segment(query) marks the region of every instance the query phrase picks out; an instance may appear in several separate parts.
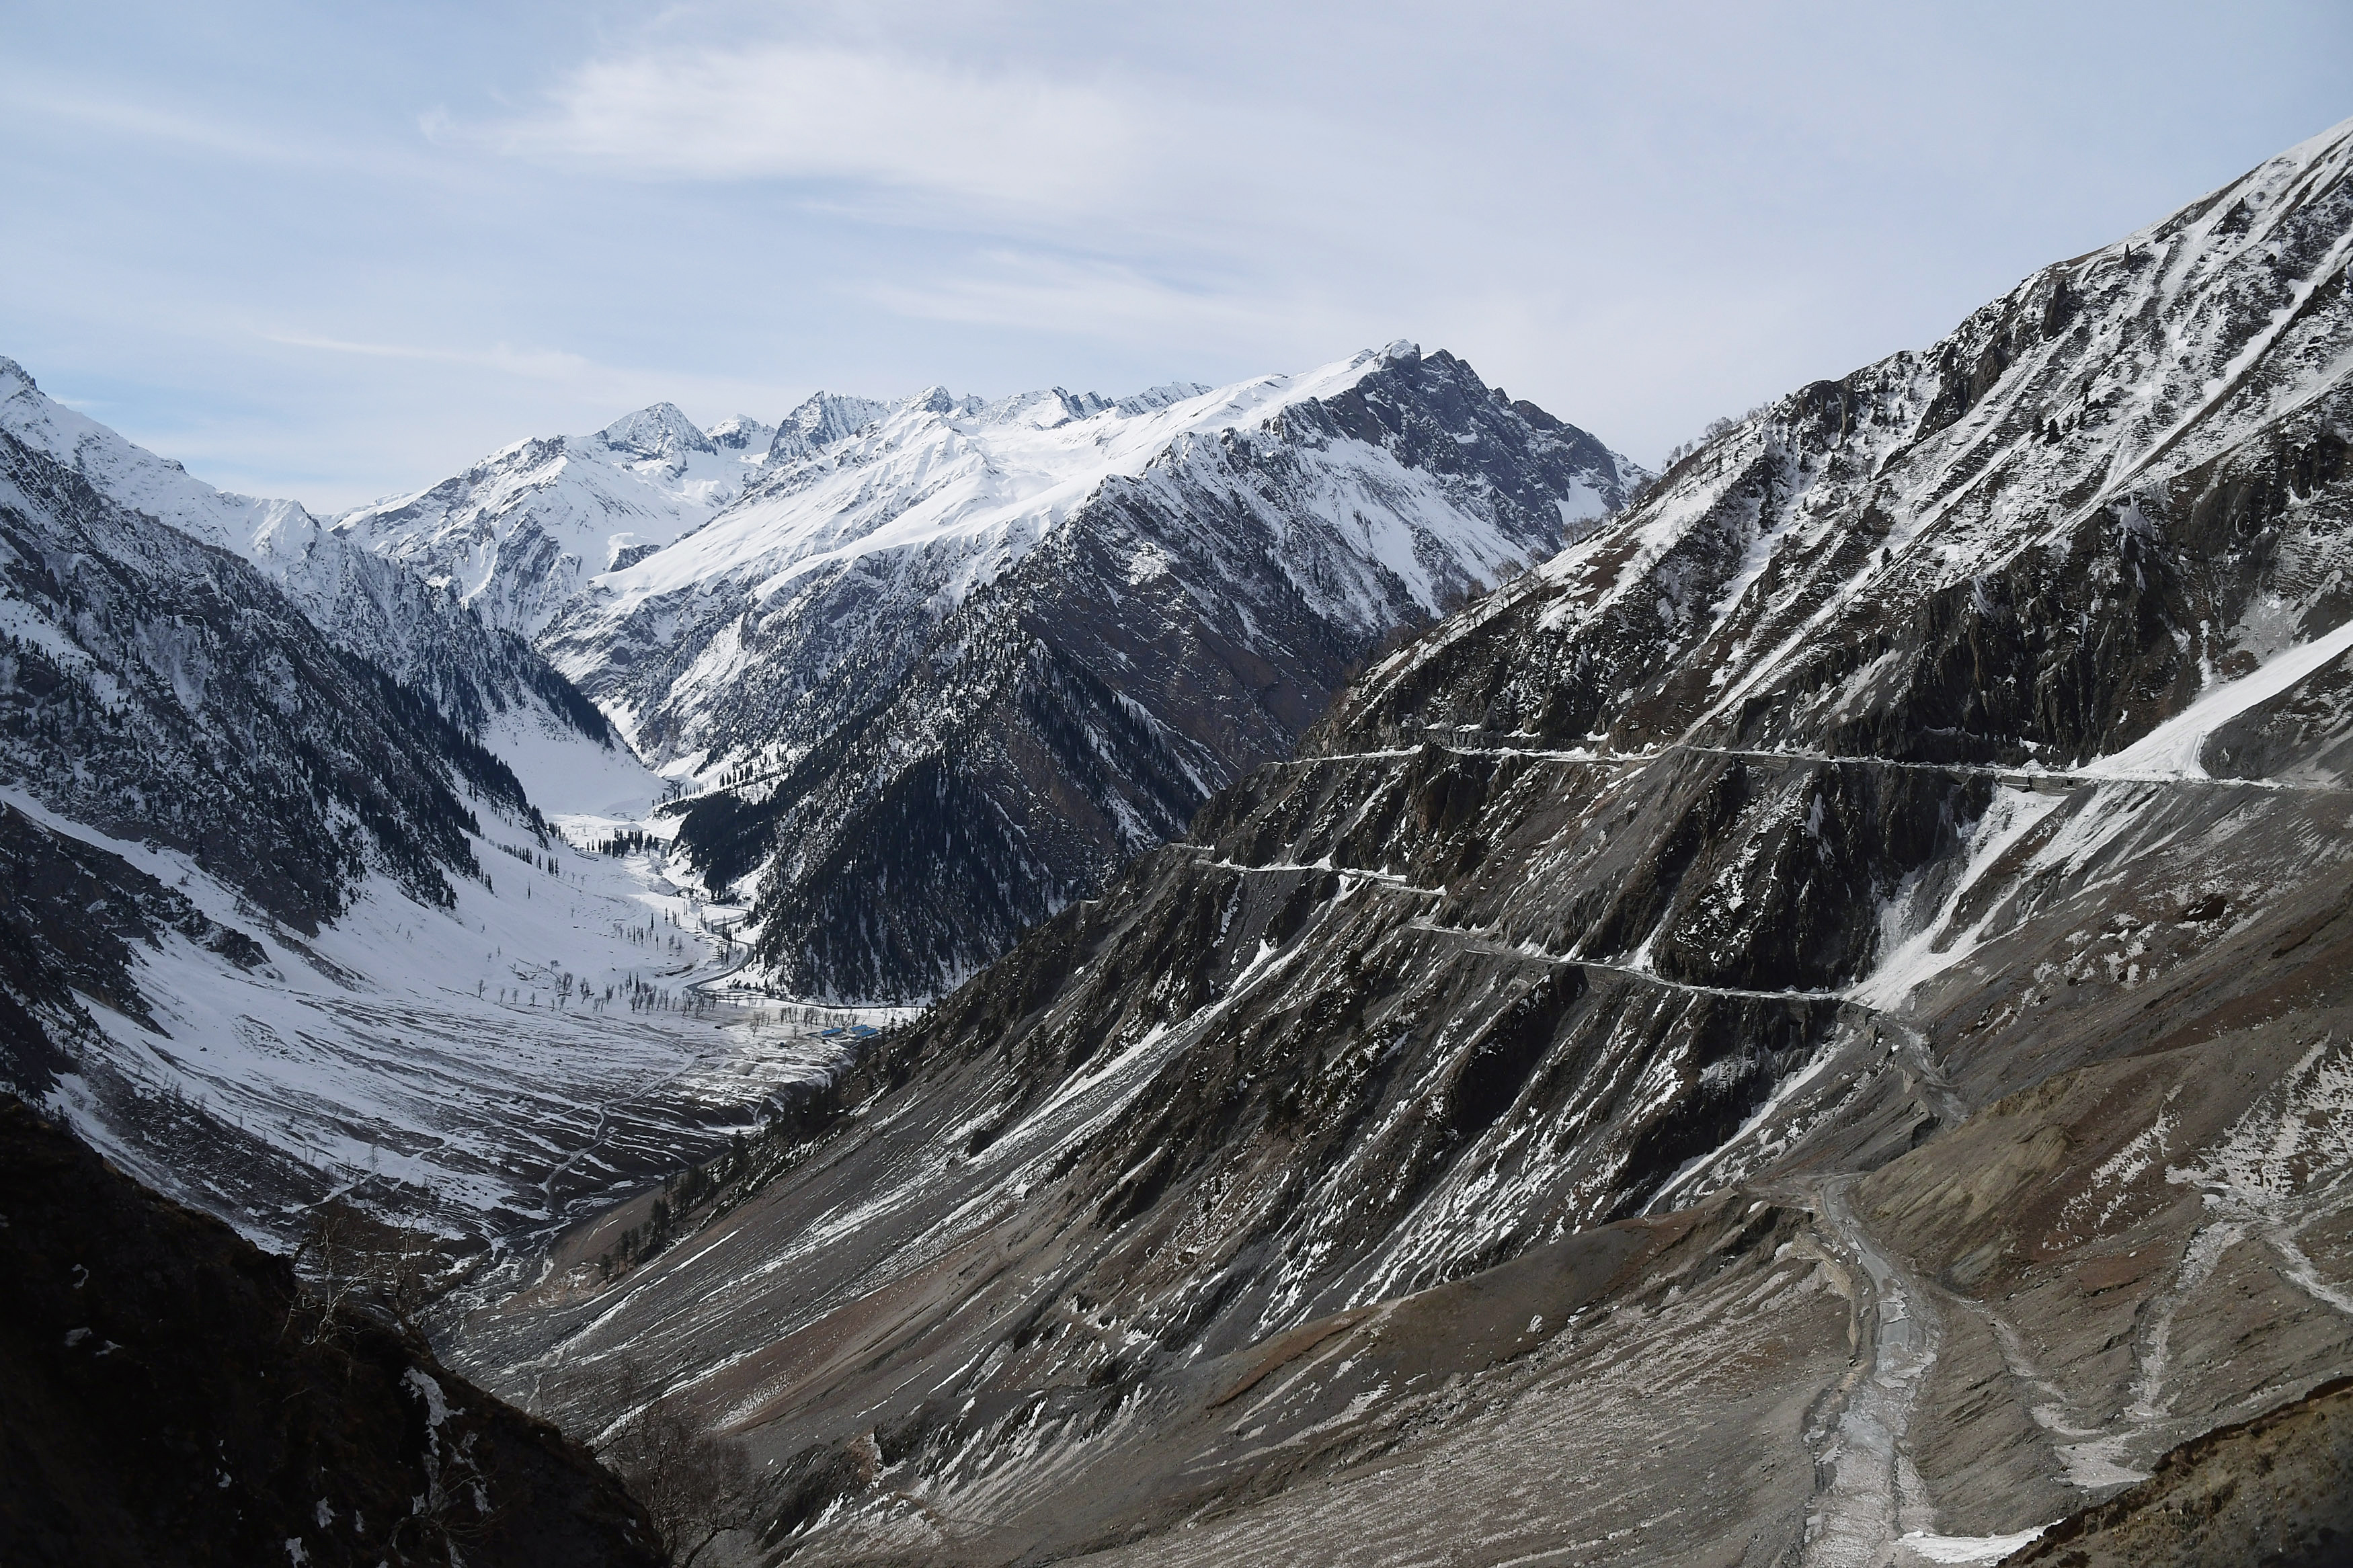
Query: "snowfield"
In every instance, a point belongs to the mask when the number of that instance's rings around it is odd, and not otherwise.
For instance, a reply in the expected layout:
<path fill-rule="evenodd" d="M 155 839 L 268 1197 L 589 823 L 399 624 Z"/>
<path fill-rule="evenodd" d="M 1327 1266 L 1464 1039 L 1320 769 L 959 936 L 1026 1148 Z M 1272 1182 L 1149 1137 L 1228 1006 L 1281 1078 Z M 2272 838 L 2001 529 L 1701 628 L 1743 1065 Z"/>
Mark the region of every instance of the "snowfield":
<path fill-rule="evenodd" d="M 742 916 L 672 882 L 659 849 L 621 859 L 497 823 L 475 845 L 491 885 L 459 880 L 453 910 L 427 909 L 375 877 L 343 919 L 310 939 L 272 925 L 177 854 L 102 838 L 8 788 L 0 800 L 54 830 L 99 845 L 178 889 L 216 921 L 259 938 L 267 962 L 248 973 L 174 932 L 142 958 L 137 979 L 160 1033 L 87 999 L 101 1037 L 56 1094 L 79 1130 L 142 1181 L 228 1216 L 255 1239 L 283 1245 L 320 1197 L 335 1191 L 464 1240 L 505 1246 L 607 1205 L 630 1189 L 711 1153 L 846 1064 L 848 1042 L 818 1037 L 849 1024 L 892 1023 L 900 1015 L 780 1006 L 749 993 L 723 994 L 724 945 L 712 933 Z M 174 1161 L 174 1127 L 198 1120 L 233 1130 L 256 1147 L 228 1161 Z"/>

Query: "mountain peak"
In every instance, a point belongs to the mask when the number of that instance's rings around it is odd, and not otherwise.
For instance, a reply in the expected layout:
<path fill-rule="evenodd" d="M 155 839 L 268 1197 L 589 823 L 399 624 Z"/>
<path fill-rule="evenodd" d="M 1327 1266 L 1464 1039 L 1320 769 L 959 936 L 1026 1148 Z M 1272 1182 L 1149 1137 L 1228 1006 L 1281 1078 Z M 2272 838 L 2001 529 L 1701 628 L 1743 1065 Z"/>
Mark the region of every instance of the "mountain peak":
<path fill-rule="evenodd" d="M 683 451 L 713 452 L 712 441 L 674 405 L 664 400 L 621 417 L 596 433 L 610 447 L 639 452 L 649 457 L 673 457 Z"/>
<path fill-rule="evenodd" d="M 776 429 L 769 450 L 771 459 L 798 460 L 849 437 L 887 415 L 892 405 L 871 399 L 821 391 L 812 394 L 787 415 Z"/>
<path fill-rule="evenodd" d="M 906 399 L 901 406 L 909 410 L 945 415 L 958 412 L 963 404 L 943 384 L 935 384 L 922 390 Z"/>
<path fill-rule="evenodd" d="M 777 427 L 745 415 L 736 414 L 716 424 L 704 433 L 712 447 L 723 451 L 745 452 L 756 449 L 764 453 L 773 441 Z"/>

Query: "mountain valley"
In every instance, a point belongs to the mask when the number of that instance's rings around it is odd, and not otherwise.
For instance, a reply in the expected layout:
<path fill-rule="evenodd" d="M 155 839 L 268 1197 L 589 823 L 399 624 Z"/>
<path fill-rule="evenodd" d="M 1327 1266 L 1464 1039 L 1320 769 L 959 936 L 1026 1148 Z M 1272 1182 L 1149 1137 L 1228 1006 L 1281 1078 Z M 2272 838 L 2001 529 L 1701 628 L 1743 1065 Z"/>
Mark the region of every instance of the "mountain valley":
<path fill-rule="evenodd" d="M 0 1152 L 24 1178 L 0 1229 L 38 1279 L 10 1323 L 52 1421 L 93 1389 L 91 1454 L 171 1359 L 155 1279 L 199 1276 L 274 1317 L 237 1364 L 344 1389 L 281 1419 L 380 1438 L 319 1515 L 379 1513 L 441 1460 L 441 1391 L 533 1500 L 429 1560 L 499 1560 L 544 1500 L 589 1559 L 654 1560 L 650 1520 L 578 1446 L 620 1468 L 669 1431 L 712 1473 L 695 1562 L 727 1564 L 1729 1563 L 2229 1563 L 2246 1542 L 2315 1568 L 2343 1552 L 2353 1274 L 2353 121 L 2121 240 L 2037 271 L 1940 338 L 1721 421 L 1657 475 L 1439 352 L 1401 341 L 1302 374 L 1134 394 L 813 395 L 773 425 L 648 407 L 588 436 L 522 440 L 441 483 L 332 517 L 216 490 L 0 369 Z M 285 1338 L 335 1236 L 364 1223 L 416 1248 L 389 1316 L 355 1300 L 325 1350 Z M 102 1305 L 150 1337 L 132 1373 L 97 1363 L 59 1240 L 85 1223 L 108 1257 Z M 278 1419 L 245 1412 L 258 1510 L 302 1523 Z M 173 1436 L 176 1518 L 216 1517 L 201 1453 Z M 0 1529 L 67 1527 L 0 1495 Z M 171 1406 L 190 1433 L 227 1384 Z"/>
<path fill-rule="evenodd" d="M 542 652 L 609 712 L 647 759 L 683 787 L 677 843 L 712 888 L 754 904 L 752 949 L 765 983 L 794 997 L 864 1004 L 917 1002 L 949 989 L 1134 854 L 1175 837 L 1210 792 L 1290 748 L 1356 666 L 1383 640 L 1550 552 L 1620 504 L 1644 472 L 1585 433 L 1492 391 L 1460 362 L 1402 343 L 1313 372 L 1219 389 L 1176 383 L 1121 400 L 1054 389 L 986 402 L 934 387 L 896 404 L 819 393 L 774 427 L 738 418 L 705 436 L 667 405 L 634 415 L 592 437 L 522 443 L 428 491 L 346 515 L 335 534 L 418 568 L 501 624 L 531 632 Z"/>

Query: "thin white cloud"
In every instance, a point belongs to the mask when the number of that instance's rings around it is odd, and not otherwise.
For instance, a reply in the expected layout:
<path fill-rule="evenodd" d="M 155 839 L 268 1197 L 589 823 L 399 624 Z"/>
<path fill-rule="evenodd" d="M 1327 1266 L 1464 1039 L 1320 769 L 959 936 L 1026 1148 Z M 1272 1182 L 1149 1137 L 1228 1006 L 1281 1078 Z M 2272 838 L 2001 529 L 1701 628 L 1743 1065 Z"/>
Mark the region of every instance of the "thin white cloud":
<path fill-rule="evenodd" d="M 16 112 L 43 116 L 117 137 L 174 148 L 191 153 L 227 157 L 241 162 L 294 166 L 315 165 L 341 155 L 334 150 L 169 107 L 160 102 L 133 102 L 113 96 L 29 82 L 12 77 L 0 86 L 0 93 Z"/>
<path fill-rule="evenodd" d="M 1261 289 L 1188 286 L 1157 278 L 1137 268 L 998 249 L 921 283 L 876 283 L 855 287 L 849 291 L 905 319 L 1004 328 L 1139 343 L 1208 340 L 1225 347 L 1318 340 L 1345 327 L 1312 301 L 1271 297 Z"/>
<path fill-rule="evenodd" d="M 675 371 L 610 365 L 566 350 L 520 348 L 502 342 L 480 349 L 362 342 L 284 331 L 263 331 L 262 339 L 281 346 L 365 358 L 455 366 L 491 373 L 552 387 L 588 416 L 582 428 L 597 427 L 626 412 L 661 401 L 676 402 L 708 424 L 739 412 L 773 419 L 801 395 L 790 384 Z"/>
<path fill-rule="evenodd" d="M 1124 184 L 1134 168 L 1138 138 L 1129 112 L 1103 89 L 1037 78 L 981 74 L 885 54 L 770 44 L 741 48 L 675 49 L 591 61 L 568 75 L 543 112 L 471 130 L 440 115 L 427 121 L 427 132 L 443 140 L 473 140 L 528 159 L 603 167 L 629 175 L 721 181 L 773 178 L 869 182 L 994 204 L 1064 207 L 1101 199 Z"/>
<path fill-rule="evenodd" d="M 281 345 L 367 357 L 443 363 L 485 369 L 536 380 L 574 381 L 602 369 L 585 357 L 561 351 L 518 350 L 502 343 L 482 350 L 448 349 L 429 346 L 375 343 L 283 331 L 265 331 L 264 340 Z"/>

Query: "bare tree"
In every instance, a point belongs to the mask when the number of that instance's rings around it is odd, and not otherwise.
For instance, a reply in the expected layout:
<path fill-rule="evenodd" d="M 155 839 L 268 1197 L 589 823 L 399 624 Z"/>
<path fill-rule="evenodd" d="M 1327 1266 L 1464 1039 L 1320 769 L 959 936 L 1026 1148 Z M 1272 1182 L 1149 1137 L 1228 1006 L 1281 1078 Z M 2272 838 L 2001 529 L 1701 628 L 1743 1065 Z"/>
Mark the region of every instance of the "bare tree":
<path fill-rule="evenodd" d="M 432 1235 L 392 1225 L 338 1196 L 317 1205 L 310 1213 L 310 1225 L 290 1259 L 304 1289 L 296 1307 L 304 1338 L 311 1342 L 332 1330 L 341 1312 L 360 1311 L 418 1339 L 425 1338 L 417 1319 L 438 1294 L 448 1260 Z"/>
<path fill-rule="evenodd" d="M 757 1500 L 752 1468 L 743 1447 L 697 1425 L 674 1396 L 641 1398 L 649 1381 L 637 1363 L 624 1359 L 605 1386 L 628 1412 L 597 1449 L 600 1458 L 621 1477 L 646 1510 L 673 1565 L 689 1568 L 723 1535 L 754 1525 Z"/>

